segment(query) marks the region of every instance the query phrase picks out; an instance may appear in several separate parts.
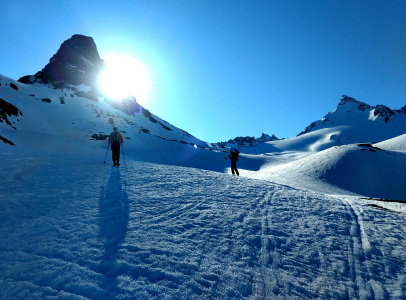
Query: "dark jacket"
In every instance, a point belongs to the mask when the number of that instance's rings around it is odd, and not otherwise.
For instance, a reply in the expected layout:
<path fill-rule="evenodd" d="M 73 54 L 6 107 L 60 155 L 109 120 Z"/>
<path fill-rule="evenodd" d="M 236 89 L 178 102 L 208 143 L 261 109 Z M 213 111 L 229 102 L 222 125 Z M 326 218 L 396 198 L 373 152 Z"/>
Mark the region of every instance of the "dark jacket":
<path fill-rule="evenodd" d="M 231 161 L 235 161 L 235 162 L 239 160 L 239 153 L 232 151 L 230 151 L 230 155 L 227 156 L 229 157 Z"/>

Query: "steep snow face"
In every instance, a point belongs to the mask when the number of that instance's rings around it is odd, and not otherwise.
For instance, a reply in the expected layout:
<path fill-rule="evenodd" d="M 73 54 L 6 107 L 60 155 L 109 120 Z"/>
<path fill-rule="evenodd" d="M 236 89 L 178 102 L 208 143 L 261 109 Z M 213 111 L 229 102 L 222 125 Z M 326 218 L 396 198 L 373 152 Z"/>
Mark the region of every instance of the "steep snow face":
<path fill-rule="evenodd" d="M 344 95 L 334 112 L 329 113 L 320 120 L 312 123 L 297 136 L 299 136 L 325 128 L 334 128 L 338 126 L 348 126 L 345 130 L 340 132 L 337 137 L 341 142 L 336 144 L 347 144 L 351 141 L 360 142 L 378 142 L 403 134 L 406 127 L 406 105 L 399 110 L 393 110 L 383 105 L 378 105 L 374 107 Z"/>

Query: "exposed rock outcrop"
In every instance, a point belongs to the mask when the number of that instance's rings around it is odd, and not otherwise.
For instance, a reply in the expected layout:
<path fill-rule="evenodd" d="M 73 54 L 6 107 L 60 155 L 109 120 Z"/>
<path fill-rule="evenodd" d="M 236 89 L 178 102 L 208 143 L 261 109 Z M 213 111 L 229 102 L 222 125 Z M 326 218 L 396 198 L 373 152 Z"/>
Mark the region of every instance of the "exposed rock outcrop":
<path fill-rule="evenodd" d="M 376 116 L 380 118 L 386 123 L 389 121 L 390 117 L 394 115 L 395 113 L 388 107 L 384 105 L 377 105 L 374 110 L 374 116 Z"/>
<path fill-rule="evenodd" d="M 27 83 L 35 83 L 35 82 L 47 84 L 52 83 L 62 86 L 66 84 L 78 85 L 83 84 L 90 86 L 96 86 L 100 73 L 105 67 L 105 62 L 100 57 L 95 43 L 92 37 L 76 34 L 69 39 L 63 42 L 56 54 L 54 54 L 50 61 L 43 69 L 32 76 L 28 75 L 20 78 L 18 82 Z"/>
<path fill-rule="evenodd" d="M 10 126 L 14 129 L 16 129 L 8 119 L 8 116 L 14 116 L 16 117 L 21 116 L 23 115 L 21 111 L 18 108 L 4 100 L 0 98 L 0 122 L 2 122 L 4 121 Z"/>

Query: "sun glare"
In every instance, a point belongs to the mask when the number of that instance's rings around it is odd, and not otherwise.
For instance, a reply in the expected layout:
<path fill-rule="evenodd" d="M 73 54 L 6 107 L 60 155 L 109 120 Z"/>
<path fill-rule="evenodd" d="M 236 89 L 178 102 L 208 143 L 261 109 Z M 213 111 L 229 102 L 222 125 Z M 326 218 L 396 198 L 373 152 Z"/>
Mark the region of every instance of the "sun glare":
<path fill-rule="evenodd" d="M 128 56 L 117 55 L 113 55 L 105 58 L 106 68 L 100 79 L 100 86 L 104 93 L 113 98 L 123 98 L 130 95 L 134 96 L 139 104 L 144 105 L 146 100 L 150 84 L 149 85 L 148 75 L 144 67 L 140 63 Z"/>

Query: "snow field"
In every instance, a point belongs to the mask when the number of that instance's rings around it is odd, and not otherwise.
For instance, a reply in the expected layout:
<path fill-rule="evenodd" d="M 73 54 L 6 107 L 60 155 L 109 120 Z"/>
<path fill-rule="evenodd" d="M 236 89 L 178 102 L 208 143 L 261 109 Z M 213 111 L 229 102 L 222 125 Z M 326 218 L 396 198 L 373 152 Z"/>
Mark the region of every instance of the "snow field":
<path fill-rule="evenodd" d="M 272 181 L 302 189 L 306 189 L 329 194 L 356 195 L 397 200 L 406 200 L 406 174 L 404 171 L 406 168 L 406 156 L 404 152 L 387 151 L 369 146 L 365 146 L 356 144 L 332 147 L 326 150 L 314 153 L 308 153 L 308 155 L 284 164 L 281 158 L 278 159 L 282 163 L 278 165 L 274 165 L 270 163 L 261 168 L 259 172 L 246 173 L 248 177 Z M 282 152 L 280 156 L 285 155 Z"/>
<path fill-rule="evenodd" d="M 405 269 L 406 255 L 404 226 L 406 222 L 404 214 L 393 213 L 360 204 L 357 197 L 341 196 L 330 196 L 298 190 L 264 181 L 241 178 L 204 170 L 132 161 L 127 161 L 127 167 L 114 168 L 94 158 L 51 154 L 47 156 L 37 152 L 16 150 L 14 154 L 0 149 L 2 157 L 8 162 L 8 169 L 1 169 L 0 203 L 0 299 L 198 299 L 313 299 L 402 299 L 406 293 Z"/>
<path fill-rule="evenodd" d="M 389 151 L 393 151 L 406 152 L 406 134 L 404 134 L 399 136 L 398 136 L 388 140 L 376 144 L 373 146 L 379 147 L 381 148 Z"/>

